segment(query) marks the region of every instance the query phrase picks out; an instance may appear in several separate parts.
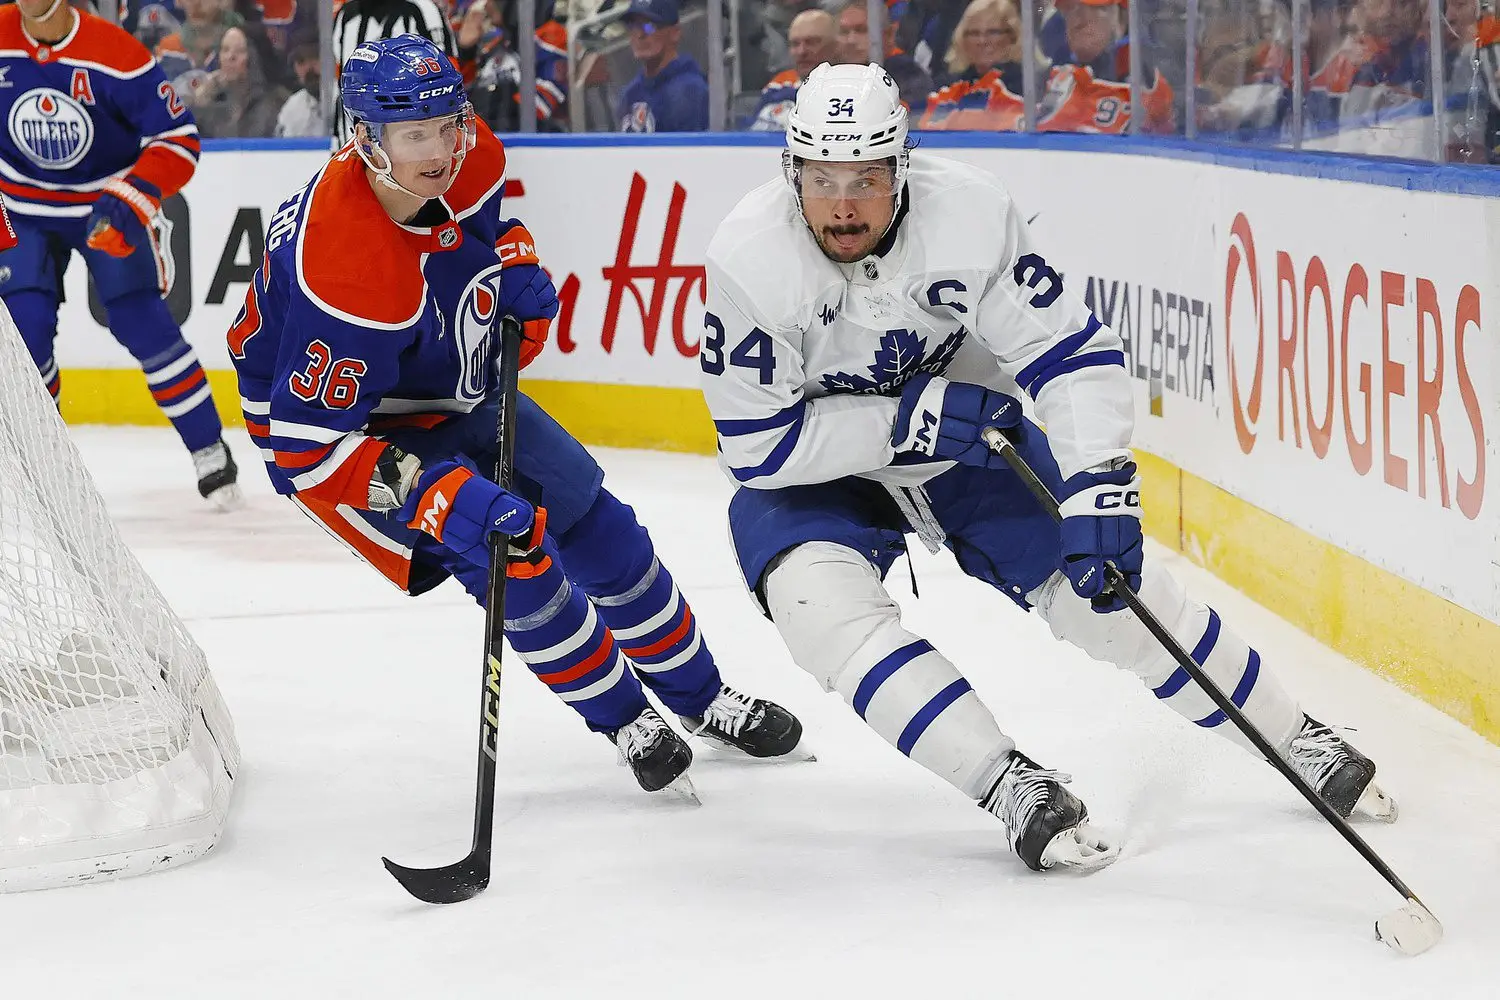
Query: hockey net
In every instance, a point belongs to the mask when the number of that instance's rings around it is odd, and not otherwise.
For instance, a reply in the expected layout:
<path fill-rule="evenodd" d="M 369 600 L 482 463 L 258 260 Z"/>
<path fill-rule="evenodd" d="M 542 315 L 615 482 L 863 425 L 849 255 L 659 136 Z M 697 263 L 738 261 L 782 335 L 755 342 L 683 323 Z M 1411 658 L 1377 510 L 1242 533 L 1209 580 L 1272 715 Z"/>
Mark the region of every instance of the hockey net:
<path fill-rule="evenodd" d="M 159 870 L 198 857 L 216 842 L 227 813 L 239 755 L 230 717 L 207 668 L 204 655 L 120 537 L 8 313 L 0 305 L 0 891 L 32 889 Z"/>

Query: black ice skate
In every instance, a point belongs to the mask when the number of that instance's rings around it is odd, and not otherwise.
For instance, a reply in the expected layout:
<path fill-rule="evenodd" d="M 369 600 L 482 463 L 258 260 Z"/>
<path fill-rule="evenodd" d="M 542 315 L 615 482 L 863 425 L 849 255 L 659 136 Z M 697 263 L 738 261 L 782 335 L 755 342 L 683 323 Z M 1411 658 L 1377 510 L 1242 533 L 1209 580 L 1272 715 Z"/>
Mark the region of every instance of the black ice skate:
<path fill-rule="evenodd" d="M 198 480 L 198 490 L 201 496 L 221 511 L 235 510 L 243 505 L 243 499 L 237 483 L 238 471 L 237 466 L 222 437 L 216 443 L 191 453 Z"/>
<path fill-rule="evenodd" d="M 792 755 L 790 759 L 813 760 L 813 756 L 805 751 L 797 752 L 802 734 L 802 726 L 797 718 L 779 705 L 738 692 L 725 683 L 701 717 L 679 717 L 690 734 L 698 736 L 715 745 L 755 758 L 777 758 Z"/>
<path fill-rule="evenodd" d="M 683 795 L 696 801 L 696 793 L 685 774 L 694 757 L 687 743 L 649 706 L 630 723 L 607 735 L 618 748 L 622 762 L 629 766 L 641 787 L 648 792 L 655 792 L 673 786 Z"/>
<path fill-rule="evenodd" d="M 1000 819 L 1006 829 L 1011 848 L 1032 871 L 1043 871 L 1058 865 L 1083 871 L 1094 871 L 1116 860 L 1119 849 L 1090 827 L 1086 806 L 1064 786 L 1071 776 L 1042 768 L 1018 751 L 1012 751 L 1005 768 L 991 790 L 980 801 L 980 806 Z"/>
<path fill-rule="evenodd" d="M 1372 760 L 1361 753 L 1329 727 L 1305 715 L 1302 727 L 1291 743 L 1286 755 L 1291 767 L 1313 787 L 1334 810 L 1347 820 L 1357 809 L 1364 815 L 1383 822 L 1394 822 L 1398 813 L 1397 803 L 1374 782 L 1376 767 Z"/>

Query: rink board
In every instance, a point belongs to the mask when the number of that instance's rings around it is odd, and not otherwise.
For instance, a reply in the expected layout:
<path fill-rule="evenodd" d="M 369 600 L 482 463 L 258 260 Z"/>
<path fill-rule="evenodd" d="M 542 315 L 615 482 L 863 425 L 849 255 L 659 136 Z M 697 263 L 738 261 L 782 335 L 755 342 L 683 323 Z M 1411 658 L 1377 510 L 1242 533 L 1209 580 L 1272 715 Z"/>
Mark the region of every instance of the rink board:
<path fill-rule="evenodd" d="M 1330 646 L 1402 685 L 1497 742 L 1500 737 L 1500 504 L 1488 479 L 1500 415 L 1494 311 L 1500 303 L 1500 183 L 1483 171 L 1395 164 L 1364 165 L 1326 157 L 1207 152 L 1182 145 L 1102 141 L 1094 137 L 946 137 L 923 145 L 995 171 L 1007 181 L 1043 252 L 1127 343 L 1127 362 L 1137 385 L 1137 437 L 1148 486 L 1148 530 Z M 696 386 L 705 247 L 717 223 L 743 192 L 777 175 L 777 151 L 753 136 L 620 144 L 609 136 L 516 141 L 509 176 L 511 206 L 535 233 L 564 301 L 552 345 L 528 373 L 530 391 L 582 439 L 597 443 L 711 453 L 714 437 Z M 320 151 L 210 151 L 186 194 L 174 301 L 231 424 L 239 421 L 223 338 L 263 249 L 266 222 L 282 199 L 321 165 Z M 74 422 L 159 423 L 142 378 L 90 309 L 82 267 L 70 268 L 59 343 L 67 417 Z"/>

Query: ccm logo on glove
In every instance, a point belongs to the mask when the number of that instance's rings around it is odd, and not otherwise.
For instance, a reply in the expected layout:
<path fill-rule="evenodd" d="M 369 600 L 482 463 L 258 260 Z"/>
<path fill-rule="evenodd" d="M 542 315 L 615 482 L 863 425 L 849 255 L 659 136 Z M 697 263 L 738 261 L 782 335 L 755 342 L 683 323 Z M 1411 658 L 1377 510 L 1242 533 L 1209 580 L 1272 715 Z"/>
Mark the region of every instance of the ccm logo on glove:
<path fill-rule="evenodd" d="M 1132 490 L 1103 492 L 1096 495 L 1094 505 L 1097 510 L 1110 510 L 1123 507 L 1128 508 L 1139 508 L 1141 504 L 1139 490 Z"/>

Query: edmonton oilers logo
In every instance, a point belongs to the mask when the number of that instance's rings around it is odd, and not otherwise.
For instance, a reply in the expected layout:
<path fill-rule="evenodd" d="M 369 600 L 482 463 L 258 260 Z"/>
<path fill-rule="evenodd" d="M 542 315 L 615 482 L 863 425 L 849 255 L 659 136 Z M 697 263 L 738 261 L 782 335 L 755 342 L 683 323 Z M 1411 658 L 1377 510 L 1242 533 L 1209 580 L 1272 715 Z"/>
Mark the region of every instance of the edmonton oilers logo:
<path fill-rule="evenodd" d="M 455 330 L 461 370 L 458 387 L 458 398 L 465 400 L 477 400 L 482 398 L 489 384 L 492 353 L 491 335 L 499 309 L 500 278 L 501 266 L 497 264 L 483 269 L 469 282 L 458 303 Z"/>
<path fill-rule="evenodd" d="M 66 169 L 78 163 L 90 150 L 94 134 L 93 122 L 84 108 L 68 95 L 49 88 L 38 88 L 25 93 L 13 105 L 8 119 L 9 134 L 15 145 L 40 167 L 57 170 Z"/>

